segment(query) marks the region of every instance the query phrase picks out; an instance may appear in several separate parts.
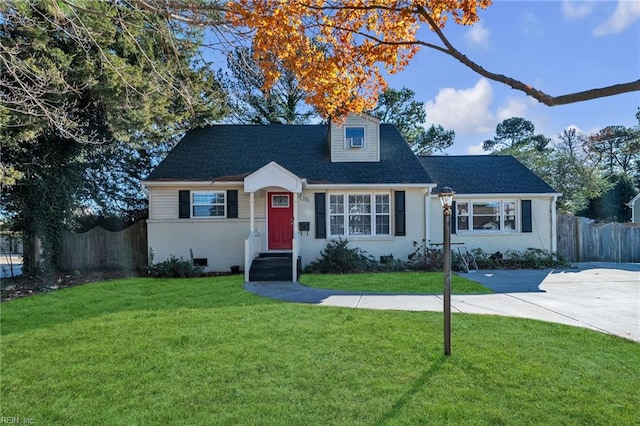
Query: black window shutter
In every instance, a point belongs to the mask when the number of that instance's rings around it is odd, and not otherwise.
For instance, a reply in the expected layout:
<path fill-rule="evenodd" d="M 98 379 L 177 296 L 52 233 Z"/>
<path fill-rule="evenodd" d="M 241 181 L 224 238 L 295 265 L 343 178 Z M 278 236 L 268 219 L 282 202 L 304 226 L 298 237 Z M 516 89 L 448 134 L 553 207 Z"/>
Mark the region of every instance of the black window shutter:
<path fill-rule="evenodd" d="M 394 191 L 395 217 L 395 236 L 406 236 L 406 219 L 405 196 L 405 191 Z"/>
<path fill-rule="evenodd" d="M 526 232 L 528 233 L 532 232 L 532 211 L 531 200 L 521 200 L 521 221 L 522 225 L 521 226 L 522 232 Z"/>
<path fill-rule="evenodd" d="M 187 218 L 191 218 L 190 203 L 190 190 L 179 190 L 179 219 Z"/>
<path fill-rule="evenodd" d="M 326 197 L 325 193 L 314 193 L 315 203 L 315 238 L 326 238 Z"/>
<path fill-rule="evenodd" d="M 227 198 L 227 218 L 238 218 L 238 190 L 227 190 L 226 194 Z"/>
<path fill-rule="evenodd" d="M 456 234 L 457 228 L 457 218 L 456 201 L 452 201 L 451 212 L 450 222 L 451 226 L 451 232 L 452 234 Z"/>

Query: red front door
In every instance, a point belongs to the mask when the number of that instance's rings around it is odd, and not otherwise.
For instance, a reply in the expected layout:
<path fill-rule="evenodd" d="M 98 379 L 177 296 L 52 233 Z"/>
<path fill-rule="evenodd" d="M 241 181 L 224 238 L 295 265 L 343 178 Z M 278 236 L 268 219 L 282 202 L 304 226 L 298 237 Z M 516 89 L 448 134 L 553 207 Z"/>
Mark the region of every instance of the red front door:
<path fill-rule="evenodd" d="M 292 194 L 287 192 L 268 192 L 268 250 L 288 250 L 292 249 L 293 226 L 293 203 Z"/>

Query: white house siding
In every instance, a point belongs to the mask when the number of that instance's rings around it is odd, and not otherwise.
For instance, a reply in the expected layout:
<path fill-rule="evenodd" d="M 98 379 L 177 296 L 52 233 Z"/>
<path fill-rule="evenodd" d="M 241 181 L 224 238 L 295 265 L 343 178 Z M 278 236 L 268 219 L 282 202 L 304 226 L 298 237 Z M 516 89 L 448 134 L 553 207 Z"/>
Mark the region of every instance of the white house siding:
<path fill-rule="evenodd" d="M 298 202 L 298 221 L 310 222 L 310 233 L 296 231 L 299 239 L 300 255 L 302 259 L 302 264 L 306 265 L 320 257 L 321 252 L 330 240 L 339 238 L 327 235 L 327 238 L 315 238 L 315 220 L 314 193 L 320 192 L 329 193 L 384 193 L 389 192 L 391 196 L 391 222 L 392 226 L 391 235 L 387 236 L 362 237 L 352 236 L 343 237 L 349 241 L 349 247 L 358 247 L 379 260 L 380 256 L 392 254 L 396 259 L 407 260 L 408 255 L 414 251 L 413 241 L 424 239 L 425 231 L 424 213 L 426 188 L 405 188 L 399 187 L 395 189 L 405 191 L 406 223 L 407 236 L 393 236 L 394 209 L 393 204 L 393 192 L 389 189 L 378 189 L 364 190 L 360 188 L 322 189 L 308 189 L 303 192 Z"/>
<path fill-rule="evenodd" d="M 208 264 L 207 271 L 229 271 L 232 265 L 244 265 L 244 240 L 248 234 L 249 224 L 248 219 L 176 219 L 172 220 L 148 220 L 148 246 L 154 252 L 154 262 L 161 262 L 173 255 L 179 258 L 188 259 L 192 250 L 194 258 L 207 258 Z"/>
<path fill-rule="evenodd" d="M 350 116 L 345 123 L 339 126 L 332 124 L 331 129 L 331 162 L 375 162 L 379 161 L 379 126 L 378 122 L 371 118 L 364 116 Z M 356 126 L 365 128 L 365 148 L 355 148 L 345 147 L 344 127 L 345 127 Z"/>
<path fill-rule="evenodd" d="M 191 249 L 195 258 L 207 258 L 208 266 L 205 271 L 229 271 L 230 265 L 244 265 L 244 241 L 248 236 L 250 228 L 250 198 L 248 193 L 243 193 L 241 186 L 202 186 L 151 186 L 149 192 L 148 247 L 153 250 L 155 262 L 161 262 L 173 255 L 179 258 L 189 259 Z M 180 190 L 203 191 L 225 191 L 229 189 L 238 189 L 238 219 L 209 218 L 178 219 L 178 194 Z M 263 191 L 257 191 L 255 199 L 255 229 L 265 230 L 265 197 Z"/>
<path fill-rule="evenodd" d="M 149 219 L 178 219 L 178 191 L 185 188 L 170 188 L 162 187 L 160 188 L 151 188 L 149 195 Z"/>
<path fill-rule="evenodd" d="M 470 198 L 460 196 L 456 197 L 456 201 L 479 201 L 516 200 L 518 204 L 517 218 L 520 227 L 520 199 L 532 200 L 532 233 L 512 232 L 458 232 L 451 236 L 452 243 L 465 243 L 459 246 L 453 245 L 454 250 L 465 247 L 469 250 L 479 248 L 490 254 L 499 251 L 504 254 L 508 250 L 523 251 L 529 248 L 538 248 L 553 252 L 552 225 L 552 197 L 515 196 L 503 195 L 489 198 L 476 197 Z M 443 243 L 443 209 L 437 196 L 433 196 L 429 202 L 431 209 L 429 223 L 430 234 L 429 243 Z"/>
<path fill-rule="evenodd" d="M 185 187 L 181 186 L 169 187 L 151 187 L 150 189 L 150 218 L 148 222 L 148 246 L 153 250 L 155 262 L 164 261 L 172 255 L 180 258 L 189 259 L 191 249 L 195 258 L 207 258 L 208 264 L 207 271 L 228 271 L 231 265 L 244 265 L 244 242 L 248 235 L 250 227 L 250 195 L 239 189 L 239 219 L 210 218 L 178 219 L 178 191 L 188 189 L 193 191 L 237 189 L 237 187 Z M 365 190 L 360 187 L 334 189 L 320 188 L 305 189 L 298 197 L 297 203 L 298 209 L 297 222 L 310 222 L 310 232 L 299 232 L 297 223 L 294 228 L 298 240 L 299 253 L 304 266 L 318 258 L 328 242 L 336 237 L 315 238 L 315 211 L 314 196 L 315 192 L 334 193 L 389 193 L 391 202 L 391 235 L 375 237 L 346 237 L 350 247 L 359 247 L 377 259 L 381 256 L 392 254 L 395 258 L 405 260 L 414 250 L 413 241 L 421 241 L 425 236 L 425 200 L 426 188 L 395 188 L 405 191 L 406 224 L 407 236 L 394 236 L 393 190 L 389 188 L 380 188 Z M 259 234 L 262 250 L 266 247 L 267 228 L 266 221 L 266 194 L 270 191 L 281 191 L 277 188 L 266 188 L 255 193 L 255 227 Z"/>

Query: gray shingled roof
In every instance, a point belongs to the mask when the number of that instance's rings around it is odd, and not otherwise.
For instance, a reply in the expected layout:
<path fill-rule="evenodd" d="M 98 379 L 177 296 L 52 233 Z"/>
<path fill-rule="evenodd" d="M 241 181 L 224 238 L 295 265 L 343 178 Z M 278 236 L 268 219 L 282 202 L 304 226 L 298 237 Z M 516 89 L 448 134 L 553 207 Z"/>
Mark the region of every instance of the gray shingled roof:
<path fill-rule="evenodd" d="M 457 194 L 478 194 L 537 193 L 556 193 L 554 189 L 512 156 L 488 155 L 470 155 L 466 156 L 423 156 L 419 158 L 424 167 L 438 186 L 433 190 L 438 193 L 445 186 L 451 187 Z"/>
<path fill-rule="evenodd" d="M 327 139 L 328 126 L 324 125 L 216 125 L 190 130 L 177 145 L 149 176 L 146 181 L 239 181 L 273 160 L 309 183 L 352 184 L 429 184 L 434 182 L 394 126 L 382 124 L 380 128 L 380 162 L 362 162 L 334 163 L 330 161 Z"/>

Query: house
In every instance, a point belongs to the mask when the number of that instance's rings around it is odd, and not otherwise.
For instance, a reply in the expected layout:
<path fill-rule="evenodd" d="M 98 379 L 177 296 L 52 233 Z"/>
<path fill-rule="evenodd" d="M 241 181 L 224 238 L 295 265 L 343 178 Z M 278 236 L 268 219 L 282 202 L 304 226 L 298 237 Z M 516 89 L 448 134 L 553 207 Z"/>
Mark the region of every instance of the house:
<path fill-rule="evenodd" d="M 479 246 L 500 249 L 534 247 L 555 251 L 555 192 L 512 157 L 496 157 L 495 163 L 485 164 L 470 157 L 416 157 L 395 127 L 367 115 L 352 115 L 341 125 L 215 125 L 189 131 L 144 182 L 149 191 L 148 243 L 158 261 L 171 255 L 186 258 L 192 253 L 195 262 L 210 271 L 227 271 L 233 266 L 244 268 L 245 280 L 270 279 L 261 269 L 266 265 L 285 264 L 288 279 L 296 280 L 301 266 L 315 260 L 330 240 L 344 238 L 376 257 L 390 255 L 403 260 L 414 250 L 413 241 L 442 241 L 442 211 L 436 194 L 441 185 L 452 186 L 461 196 L 457 202 L 456 237 L 471 248 Z M 485 183 L 470 184 L 467 179 L 479 179 Z"/>
<path fill-rule="evenodd" d="M 469 249 L 480 248 L 489 253 L 510 250 L 522 251 L 531 248 L 540 248 L 553 253 L 557 251 L 556 220 L 556 202 L 559 195 L 551 187 L 512 156 L 482 155 L 469 155 L 465 156 L 432 156 L 420 157 L 421 162 L 433 180 L 439 183 L 432 192 L 439 193 L 443 186 L 449 186 L 456 192 L 452 208 L 454 215 L 451 222 L 452 243 L 463 243 Z M 440 203 L 437 197 L 431 197 L 428 212 L 432 213 L 428 220 L 431 240 L 442 241 L 442 216 Z"/>
<path fill-rule="evenodd" d="M 639 193 L 628 202 L 627 205 L 631 208 L 632 212 L 631 217 L 631 222 L 634 223 L 640 223 L 640 193 Z"/>

